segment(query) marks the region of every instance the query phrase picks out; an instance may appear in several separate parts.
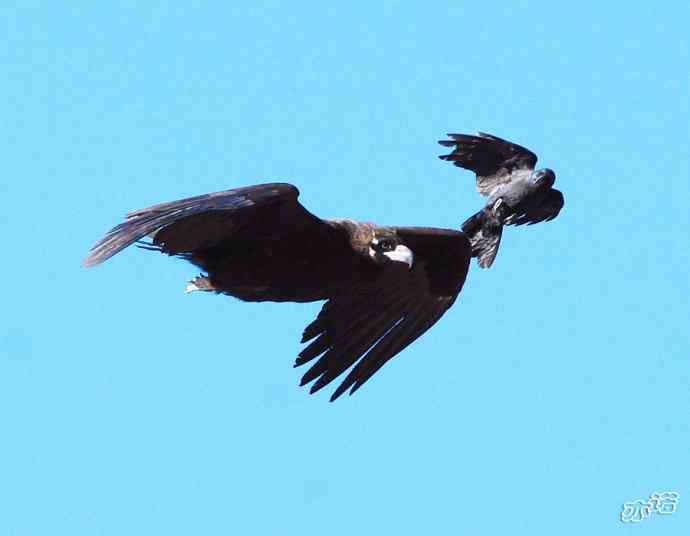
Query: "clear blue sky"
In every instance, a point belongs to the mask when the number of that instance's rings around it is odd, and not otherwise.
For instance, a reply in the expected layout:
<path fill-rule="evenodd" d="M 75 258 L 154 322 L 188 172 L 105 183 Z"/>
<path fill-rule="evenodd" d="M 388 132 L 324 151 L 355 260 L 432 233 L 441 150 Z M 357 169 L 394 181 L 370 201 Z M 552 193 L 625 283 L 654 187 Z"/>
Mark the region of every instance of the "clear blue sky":
<path fill-rule="evenodd" d="M 454 0 L 428 3 L 205 2 L 173 5 L 167 2 L 9 2 L 0 21 L 2 180 L 2 306 L 0 318 L 0 535 L 39 535 L 340 534 L 609 534 L 686 535 L 690 532 L 689 329 L 690 51 L 688 3 L 577 2 L 471 2 Z M 555 171 L 567 205 L 554 223 L 507 230 L 495 267 L 482 272 L 473 265 L 460 300 L 430 332 L 391 362 L 355 396 L 328 404 L 328 389 L 314 397 L 296 386 L 303 371 L 292 369 L 302 329 L 317 314 L 320 304 L 245 304 L 228 297 L 182 294 L 195 269 L 186 263 L 132 248 L 90 272 L 79 266 L 89 247 L 130 210 L 199 193 L 276 180 L 298 185 L 304 205 L 321 217 L 348 217 L 390 224 L 456 227 L 482 204 L 470 175 L 436 159 L 445 132 L 485 130 L 529 146 Z M 667 490 L 682 494 L 676 515 L 653 517 L 634 527 L 618 521 L 622 503 Z"/>

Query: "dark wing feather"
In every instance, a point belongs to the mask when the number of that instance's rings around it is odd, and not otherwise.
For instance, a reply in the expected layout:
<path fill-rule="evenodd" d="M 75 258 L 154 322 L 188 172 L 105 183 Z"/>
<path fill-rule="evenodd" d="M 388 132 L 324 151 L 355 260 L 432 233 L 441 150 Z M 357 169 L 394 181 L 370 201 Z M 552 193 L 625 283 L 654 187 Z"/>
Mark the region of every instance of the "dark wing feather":
<path fill-rule="evenodd" d="M 537 161 L 537 156 L 526 148 L 495 136 L 480 132 L 477 136 L 461 134 L 447 134 L 452 139 L 438 141 L 441 145 L 454 148 L 453 152 L 439 157 L 444 160 L 452 162 L 457 166 L 476 172 L 478 192 L 485 196 L 489 196 L 496 186 L 510 182 L 514 174 L 533 170 Z"/>
<path fill-rule="evenodd" d="M 324 305 L 316 320 L 305 329 L 302 342 L 312 341 L 300 354 L 294 366 L 298 366 L 318 358 L 302 378 L 301 385 L 316 380 L 310 389 L 312 393 L 327 385 L 353 365 L 355 366 L 330 398 L 334 400 L 349 388 L 351 395 L 389 360 L 433 326 L 453 303 L 464 284 L 471 256 L 471 247 L 465 235 L 456 231 L 419 228 L 395 228 L 398 235 L 416 256 L 412 269 L 398 263 L 392 263 L 383 270 L 379 278 L 373 281 L 362 282 L 332 298 Z"/>
<path fill-rule="evenodd" d="M 294 230 L 302 226 L 322 226 L 325 231 L 328 227 L 326 223 L 307 211 L 297 200 L 299 192 L 295 186 L 282 183 L 273 183 L 229 190 L 157 205 L 128 214 L 126 221 L 110 230 L 102 240 L 95 244 L 82 264 L 87 267 L 94 266 L 103 262 L 123 249 L 148 235 L 154 234 L 153 244 L 166 253 L 175 254 L 211 247 L 230 235 L 235 236 L 251 228 L 252 238 L 261 238 L 262 234 L 273 235 L 287 229 Z"/>
<path fill-rule="evenodd" d="M 541 199 L 539 204 L 529 205 L 520 213 L 507 219 L 505 223 L 509 225 L 521 225 L 526 224 L 530 225 L 544 221 L 549 221 L 553 219 L 558 215 L 564 204 L 564 199 L 563 195 L 559 190 L 551 189 L 545 197 Z"/>
<path fill-rule="evenodd" d="M 499 246 L 501 241 L 503 229 L 503 224 L 499 218 L 495 215 L 492 209 L 485 208 L 467 219 L 461 226 L 462 230 L 468 237 L 472 245 L 473 255 L 477 257 L 480 268 L 487 268 L 491 267 L 496 257 Z"/>

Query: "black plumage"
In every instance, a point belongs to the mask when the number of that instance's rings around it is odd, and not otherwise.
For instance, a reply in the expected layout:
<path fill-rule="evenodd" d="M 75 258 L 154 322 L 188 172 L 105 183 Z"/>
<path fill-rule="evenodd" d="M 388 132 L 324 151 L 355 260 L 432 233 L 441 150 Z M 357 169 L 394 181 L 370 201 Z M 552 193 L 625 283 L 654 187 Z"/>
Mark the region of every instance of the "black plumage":
<path fill-rule="evenodd" d="M 531 151 L 521 146 L 495 136 L 480 132 L 477 136 L 461 134 L 449 134 L 450 139 L 438 141 L 441 145 L 454 148 L 450 154 L 440 156 L 442 160 L 451 161 L 455 165 L 475 172 L 478 191 L 488 199 L 485 207 L 464 222 L 462 228 L 472 243 L 473 255 L 477 257 L 480 266 L 486 268 L 491 266 L 497 253 L 504 225 L 516 225 L 531 224 L 552 220 L 557 216 L 564 204 L 563 193 L 553 188 L 555 173 L 549 169 L 534 170 L 538 157 Z"/>
<path fill-rule="evenodd" d="M 352 366 L 351 370 L 332 396 L 333 400 L 349 389 L 352 394 L 389 360 L 429 329 L 453 303 L 463 286 L 471 257 L 471 244 L 461 231 L 414 227 L 387 227 L 348 220 L 323 220 L 308 212 L 298 201 L 298 188 L 288 184 L 265 184 L 204 195 L 164 204 L 133 212 L 94 246 L 84 262 L 85 266 L 96 266 L 128 246 L 148 236 L 152 239 L 144 247 L 184 258 L 206 272 L 190 283 L 186 290 L 222 293 L 247 301 L 285 301 L 304 302 L 327 300 L 318 316 L 304 331 L 302 342 L 309 342 L 295 362 L 295 366 L 313 362 L 302 378 L 301 385 L 312 382 L 311 392 L 318 391 Z"/>

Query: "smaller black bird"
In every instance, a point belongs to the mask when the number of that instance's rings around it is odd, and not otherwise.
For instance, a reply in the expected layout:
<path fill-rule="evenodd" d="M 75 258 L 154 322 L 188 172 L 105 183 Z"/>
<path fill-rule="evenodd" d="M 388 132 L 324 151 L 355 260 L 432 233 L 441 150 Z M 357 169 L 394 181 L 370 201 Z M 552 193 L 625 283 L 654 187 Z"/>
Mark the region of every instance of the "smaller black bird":
<path fill-rule="evenodd" d="M 489 134 L 479 132 L 477 136 L 461 134 L 447 134 L 452 139 L 438 141 L 441 145 L 455 148 L 451 154 L 439 156 L 442 160 L 451 161 L 455 165 L 475 172 L 478 192 L 489 199 L 485 207 L 464 222 L 461 228 L 472 244 L 472 255 L 478 257 L 479 267 L 489 268 L 495 260 L 501 238 L 503 225 L 520 225 L 552 220 L 557 216 L 564 204 L 563 194 L 558 190 L 552 188 L 555 181 L 555 173 L 549 168 L 534 170 L 538 157 L 526 148 Z"/>

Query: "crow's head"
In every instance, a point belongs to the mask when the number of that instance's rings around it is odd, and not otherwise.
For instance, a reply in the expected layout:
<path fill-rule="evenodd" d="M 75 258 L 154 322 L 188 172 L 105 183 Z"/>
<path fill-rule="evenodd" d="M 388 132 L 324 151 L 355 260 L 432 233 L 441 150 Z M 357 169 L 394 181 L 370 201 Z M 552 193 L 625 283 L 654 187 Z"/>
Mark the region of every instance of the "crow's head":
<path fill-rule="evenodd" d="M 406 264 L 411 269 L 414 259 L 414 254 L 408 247 L 401 243 L 400 239 L 393 233 L 380 233 L 376 233 L 369 244 L 369 255 L 375 261 L 380 264 L 384 264 L 390 262 L 397 262 Z"/>
<path fill-rule="evenodd" d="M 550 168 L 547 168 L 534 171 L 531 176 L 531 179 L 534 184 L 540 188 L 548 189 L 552 187 L 555 181 L 555 173 Z"/>

